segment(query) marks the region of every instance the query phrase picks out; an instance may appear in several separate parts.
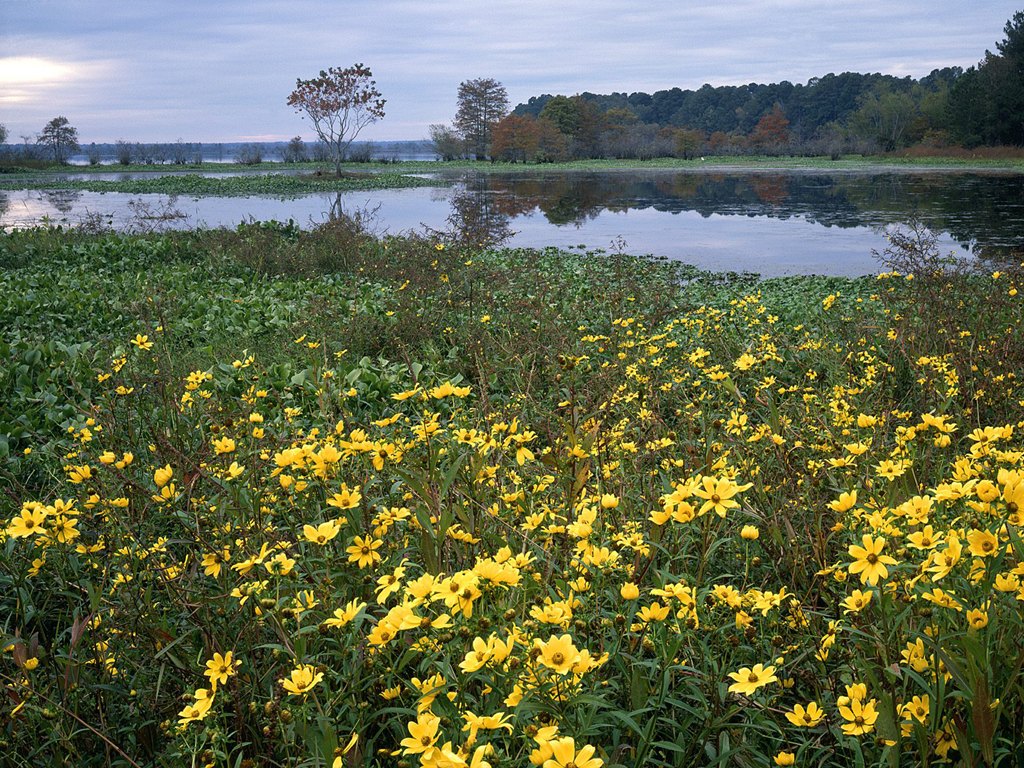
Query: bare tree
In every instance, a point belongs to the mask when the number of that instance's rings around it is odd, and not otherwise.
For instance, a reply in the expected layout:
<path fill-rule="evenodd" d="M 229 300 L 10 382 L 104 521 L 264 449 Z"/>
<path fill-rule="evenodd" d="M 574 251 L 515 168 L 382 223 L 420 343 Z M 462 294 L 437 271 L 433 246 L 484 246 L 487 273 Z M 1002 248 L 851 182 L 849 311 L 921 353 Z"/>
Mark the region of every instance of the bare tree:
<path fill-rule="evenodd" d="M 442 124 L 432 124 L 429 128 L 430 138 L 433 144 L 433 149 L 437 156 L 443 160 L 454 160 L 464 156 L 464 141 L 457 131 L 450 127 Z"/>
<path fill-rule="evenodd" d="M 483 159 L 489 155 L 493 126 L 509 112 L 508 93 L 502 84 L 492 78 L 480 78 L 461 82 L 458 91 L 458 107 L 454 123 L 466 141 L 468 150 L 478 159 Z"/>
<path fill-rule="evenodd" d="M 122 165 L 129 165 L 132 163 L 134 151 L 132 145 L 127 141 L 122 139 L 118 139 L 115 144 L 115 155 L 118 163 Z"/>
<path fill-rule="evenodd" d="M 352 142 L 366 126 L 384 117 L 384 100 L 377 88 L 370 69 L 359 63 L 345 69 L 335 67 L 320 72 L 318 77 L 307 80 L 297 79 L 295 88 L 286 102 L 299 113 L 309 118 L 315 131 L 322 142 L 328 147 L 337 175 L 341 176 L 341 165 Z"/>

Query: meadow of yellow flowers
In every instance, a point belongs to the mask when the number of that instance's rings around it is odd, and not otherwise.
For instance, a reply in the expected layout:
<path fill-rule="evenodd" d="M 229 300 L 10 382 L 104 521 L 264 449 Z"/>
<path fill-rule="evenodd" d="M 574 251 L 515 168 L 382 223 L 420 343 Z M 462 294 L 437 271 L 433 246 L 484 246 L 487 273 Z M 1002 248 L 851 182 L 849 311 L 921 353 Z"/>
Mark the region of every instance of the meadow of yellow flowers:
<path fill-rule="evenodd" d="M 425 768 L 663 766 L 1017 765 L 1024 736 L 1024 540 L 1024 389 L 1019 269 L 952 276 L 890 272 L 859 280 L 800 278 L 763 282 L 690 273 L 656 262 L 608 255 L 488 251 L 414 239 L 365 242 L 327 277 L 289 273 L 284 256 L 326 234 L 251 232 L 158 245 L 144 238 L 34 240 L 38 263 L 8 270 L 6 291 L 24 291 L 26 282 L 55 285 L 53 304 L 38 298 L 2 351 L 15 362 L 55 313 L 95 335 L 86 359 L 63 357 L 62 394 L 74 407 L 44 426 L 8 431 L 2 579 L 0 745 L 11 765 L 418 766 Z M 77 304 L 68 265 L 81 261 L 80 284 L 116 247 L 131 283 Z M 279 270 L 249 268 L 256 248 L 277 248 Z M 7 252 L 24 255 L 30 235 L 10 236 Z"/>

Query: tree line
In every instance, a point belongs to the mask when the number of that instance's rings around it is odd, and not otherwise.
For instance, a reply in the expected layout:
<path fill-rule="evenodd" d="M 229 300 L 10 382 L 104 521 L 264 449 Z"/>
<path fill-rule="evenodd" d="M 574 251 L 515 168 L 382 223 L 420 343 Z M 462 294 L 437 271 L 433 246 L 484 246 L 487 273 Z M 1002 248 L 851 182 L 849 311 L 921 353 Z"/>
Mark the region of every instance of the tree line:
<path fill-rule="evenodd" d="M 458 94 L 458 111 L 452 125 L 431 125 L 431 136 L 438 156 L 445 159 L 466 157 L 517 162 L 538 162 L 601 157 L 644 159 L 659 156 L 692 157 L 707 154 L 826 154 L 890 152 L 917 145 L 936 149 L 1004 145 L 1024 147 L 1024 11 L 1016 13 L 1004 26 L 1005 38 L 975 66 L 938 68 L 920 79 L 872 73 L 830 73 L 799 85 L 788 82 L 734 86 L 704 86 L 695 90 L 675 88 L 654 92 L 534 96 L 510 111 L 506 91 L 500 82 L 487 78 L 462 82 Z"/>

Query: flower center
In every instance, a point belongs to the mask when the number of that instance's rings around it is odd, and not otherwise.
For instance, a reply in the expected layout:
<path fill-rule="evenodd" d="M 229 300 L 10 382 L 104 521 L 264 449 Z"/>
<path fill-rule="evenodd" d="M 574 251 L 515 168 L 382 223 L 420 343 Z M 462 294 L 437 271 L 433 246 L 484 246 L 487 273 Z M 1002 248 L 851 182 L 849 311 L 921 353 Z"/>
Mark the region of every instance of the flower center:
<path fill-rule="evenodd" d="M 552 655 L 552 661 L 557 665 L 561 665 L 565 659 L 564 654 L 557 652 Z"/>

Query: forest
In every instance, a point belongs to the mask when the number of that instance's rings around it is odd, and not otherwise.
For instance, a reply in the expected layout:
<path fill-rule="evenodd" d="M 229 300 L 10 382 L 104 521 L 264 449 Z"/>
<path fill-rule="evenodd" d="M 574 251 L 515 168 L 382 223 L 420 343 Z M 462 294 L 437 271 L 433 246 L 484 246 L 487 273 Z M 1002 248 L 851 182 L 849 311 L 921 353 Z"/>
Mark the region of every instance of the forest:
<path fill-rule="evenodd" d="M 563 159 L 567 157 L 647 157 L 671 155 L 689 157 L 704 154 L 828 154 L 891 152 L 917 147 L 933 150 L 1024 145 L 1024 13 L 1018 11 L 1004 28 L 1005 38 L 975 66 L 938 68 L 920 79 L 876 73 L 829 73 L 797 85 L 788 81 L 766 84 L 703 86 L 696 90 L 676 88 L 654 92 L 560 95 L 540 94 L 517 106 L 505 120 L 495 126 L 492 154 L 496 159 Z M 537 142 L 526 141 L 532 129 L 540 136 Z"/>

